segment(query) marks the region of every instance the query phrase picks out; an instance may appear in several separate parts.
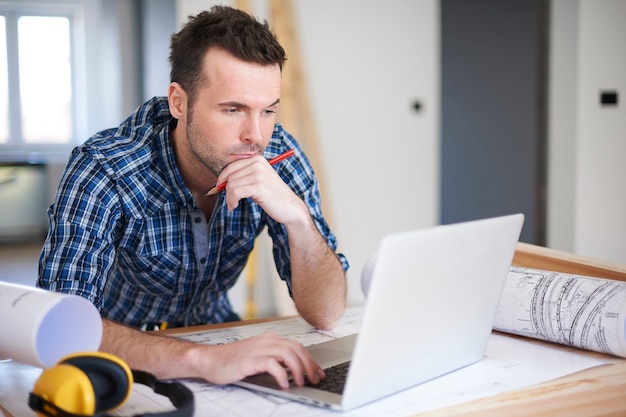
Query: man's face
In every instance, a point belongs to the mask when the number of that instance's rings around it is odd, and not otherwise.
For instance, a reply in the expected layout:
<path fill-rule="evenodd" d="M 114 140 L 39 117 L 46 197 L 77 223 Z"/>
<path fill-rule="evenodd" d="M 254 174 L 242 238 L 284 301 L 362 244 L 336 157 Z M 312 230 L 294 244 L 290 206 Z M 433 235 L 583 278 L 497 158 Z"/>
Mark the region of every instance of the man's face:
<path fill-rule="evenodd" d="M 278 65 L 266 66 L 241 61 L 222 49 L 210 48 L 204 60 L 204 70 L 208 83 L 198 89 L 197 99 L 189 111 L 186 129 L 187 137 L 191 151 L 199 160 L 217 176 L 230 163 L 236 160 L 262 154 L 270 139 L 272 134 L 279 102 L 281 83 L 281 73 Z"/>

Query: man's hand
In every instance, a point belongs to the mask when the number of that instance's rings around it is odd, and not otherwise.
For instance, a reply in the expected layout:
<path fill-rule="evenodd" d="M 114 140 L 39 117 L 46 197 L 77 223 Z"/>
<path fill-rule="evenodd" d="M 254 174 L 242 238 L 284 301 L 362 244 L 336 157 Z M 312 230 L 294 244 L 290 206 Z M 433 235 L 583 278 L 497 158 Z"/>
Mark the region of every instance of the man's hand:
<path fill-rule="evenodd" d="M 214 346 L 190 342 L 156 333 L 148 333 L 140 331 L 103 319 L 103 337 L 100 350 L 120 356 L 132 369 L 140 369 L 152 373 L 159 378 L 201 378 L 216 384 L 225 384 L 238 381 L 248 376 L 266 372 L 273 376 L 281 387 L 285 388 L 289 386 L 288 371 L 292 374 L 294 382 L 298 385 L 303 385 L 306 377 L 311 383 L 316 383 L 326 375 L 302 344 L 278 336 L 272 333 L 267 333 L 232 343 Z"/>
<path fill-rule="evenodd" d="M 266 333 L 261 335 L 245 339 L 231 344 L 216 346 L 210 356 L 211 365 L 206 376 L 210 375 L 210 381 L 219 384 L 231 383 L 252 375 L 266 372 L 273 376 L 281 388 L 289 388 L 288 368 L 296 385 L 302 386 L 305 382 L 305 377 L 314 384 L 319 382 L 324 376 L 324 372 L 312 358 L 303 345 L 280 337 L 272 333 Z"/>
<path fill-rule="evenodd" d="M 238 205 L 240 200 L 244 198 L 250 198 L 262 207 L 267 214 L 279 223 L 286 224 L 296 221 L 300 221 L 309 215 L 304 203 L 283 181 L 274 169 L 264 157 L 258 155 L 253 157 L 240 159 L 229 164 L 218 177 L 218 185 L 226 181 L 226 202 L 229 209 L 234 210 Z"/>

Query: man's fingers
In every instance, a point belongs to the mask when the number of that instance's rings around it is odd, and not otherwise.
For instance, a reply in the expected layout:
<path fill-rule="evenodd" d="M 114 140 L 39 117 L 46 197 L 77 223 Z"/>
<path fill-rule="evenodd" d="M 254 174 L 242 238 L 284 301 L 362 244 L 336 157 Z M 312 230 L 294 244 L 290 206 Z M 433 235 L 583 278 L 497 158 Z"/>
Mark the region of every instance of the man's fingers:
<path fill-rule="evenodd" d="M 283 377 L 288 378 L 284 368 L 287 368 L 290 372 L 296 385 L 302 386 L 305 382 L 305 374 L 307 379 L 313 383 L 317 383 L 323 375 L 323 371 L 310 355 L 306 348 L 302 344 L 282 338 L 273 334 L 267 334 L 260 336 L 266 338 L 266 343 L 270 344 L 265 352 L 273 361 L 271 365 L 273 372 L 270 372 L 270 368 L 265 370 L 275 376 L 281 387 L 285 387 Z M 282 372 L 280 372 L 274 368 L 274 363 L 278 364 Z"/>
<path fill-rule="evenodd" d="M 255 374 L 266 372 L 273 377 L 281 388 L 289 388 L 289 372 L 292 376 L 294 383 L 299 386 L 305 385 L 305 378 L 315 384 L 324 377 L 324 373 L 305 347 L 300 343 L 286 339 L 272 333 L 266 333 L 229 344 L 213 347 L 223 359 L 216 361 L 221 364 L 220 372 L 207 379 L 215 383 L 230 383 Z"/>
<path fill-rule="evenodd" d="M 285 389 L 289 387 L 289 380 L 287 371 L 283 367 L 279 362 L 272 358 L 267 363 L 265 367 L 265 371 L 274 377 L 278 384 L 281 388 Z"/>

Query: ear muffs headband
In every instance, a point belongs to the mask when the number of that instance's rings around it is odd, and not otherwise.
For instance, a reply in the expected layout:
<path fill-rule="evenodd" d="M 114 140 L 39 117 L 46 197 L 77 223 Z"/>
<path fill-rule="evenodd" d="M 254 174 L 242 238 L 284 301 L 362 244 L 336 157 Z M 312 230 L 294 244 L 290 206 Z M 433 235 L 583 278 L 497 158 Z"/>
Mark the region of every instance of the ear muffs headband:
<path fill-rule="evenodd" d="M 192 417 L 194 409 L 194 398 L 192 392 L 181 383 L 160 381 L 147 372 L 130 369 L 126 363 L 116 356 L 100 352 L 71 355 L 64 358 L 54 367 L 45 370 L 38 379 L 29 397 L 29 405 L 39 416 L 72 417 L 98 415 L 122 405 L 129 398 L 134 382 L 151 387 L 155 393 L 167 396 L 177 409 L 161 413 L 147 414 L 145 416 L 174 417 Z"/>

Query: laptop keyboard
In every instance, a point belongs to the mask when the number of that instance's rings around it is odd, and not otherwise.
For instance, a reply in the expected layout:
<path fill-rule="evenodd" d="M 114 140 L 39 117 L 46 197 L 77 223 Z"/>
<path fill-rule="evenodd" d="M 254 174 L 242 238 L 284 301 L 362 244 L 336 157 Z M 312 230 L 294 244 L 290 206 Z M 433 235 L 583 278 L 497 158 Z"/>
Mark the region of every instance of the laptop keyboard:
<path fill-rule="evenodd" d="M 338 394 L 342 394 L 344 389 L 350 363 L 349 361 L 324 369 L 327 378 L 322 379 L 318 384 L 313 384 L 307 381 L 306 385 L 312 387 L 326 391 L 332 392 Z"/>

